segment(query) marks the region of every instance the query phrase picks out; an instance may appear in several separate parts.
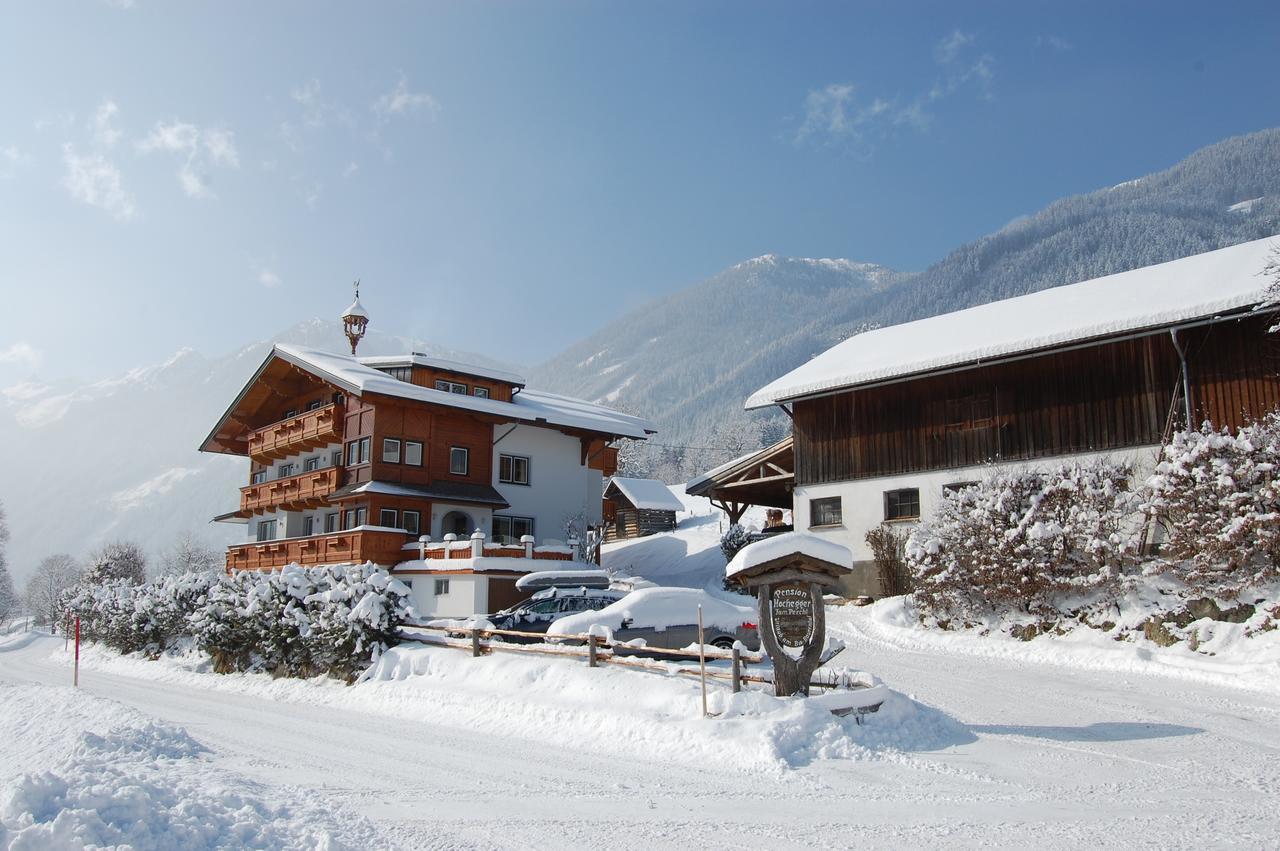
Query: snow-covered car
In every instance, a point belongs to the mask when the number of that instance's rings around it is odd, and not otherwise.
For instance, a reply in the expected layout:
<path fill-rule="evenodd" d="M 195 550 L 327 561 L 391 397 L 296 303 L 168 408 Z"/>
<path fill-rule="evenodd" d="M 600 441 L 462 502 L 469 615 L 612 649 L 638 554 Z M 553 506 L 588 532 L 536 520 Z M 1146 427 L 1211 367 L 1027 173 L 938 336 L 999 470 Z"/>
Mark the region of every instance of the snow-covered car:
<path fill-rule="evenodd" d="M 498 629 L 546 633 L 552 622 L 567 615 L 588 612 L 605 608 L 626 596 L 626 592 L 581 587 L 573 588 L 553 587 L 537 592 L 529 599 L 494 614 L 481 616 Z M 504 640 L 521 641 L 519 637 L 505 635 Z M 522 639 L 530 642 L 536 639 Z"/>
<path fill-rule="evenodd" d="M 728 650 L 737 640 L 752 651 L 760 649 L 756 610 L 748 597 L 740 597 L 745 603 L 740 605 L 728 598 L 732 595 L 714 595 L 708 591 L 688 588 L 652 587 L 634 591 L 612 604 L 597 611 L 586 611 L 561 617 L 546 630 L 555 635 L 584 635 L 596 627 L 605 627 L 615 641 L 630 642 L 641 639 L 644 645 L 679 649 L 698 643 L 697 607 L 702 606 L 705 643 Z"/>

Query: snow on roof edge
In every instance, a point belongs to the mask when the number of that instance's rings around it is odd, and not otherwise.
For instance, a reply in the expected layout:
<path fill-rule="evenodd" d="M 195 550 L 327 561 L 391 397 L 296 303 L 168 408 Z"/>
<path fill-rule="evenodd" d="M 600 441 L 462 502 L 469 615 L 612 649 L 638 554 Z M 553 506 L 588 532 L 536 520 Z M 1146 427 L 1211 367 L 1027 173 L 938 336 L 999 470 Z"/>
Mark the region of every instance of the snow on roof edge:
<path fill-rule="evenodd" d="M 1277 235 L 1170 261 L 1023 295 L 859 334 L 832 347 L 751 394 L 743 406 L 749 410 L 808 395 L 938 370 L 1117 334 L 1209 317 L 1257 305 L 1268 282 L 1259 275 L 1280 239 Z M 1108 313 L 1098 319 L 1097 307 L 1101 302 L 1112 305 Z"/>
<path fill-rule="evenodd" d="M 637 509 L 681 512 L 685 510 L 684 504 L 676 497 L 665 483 L 655 479 L 646 479 L 614 476 L 610 480 Z"/>

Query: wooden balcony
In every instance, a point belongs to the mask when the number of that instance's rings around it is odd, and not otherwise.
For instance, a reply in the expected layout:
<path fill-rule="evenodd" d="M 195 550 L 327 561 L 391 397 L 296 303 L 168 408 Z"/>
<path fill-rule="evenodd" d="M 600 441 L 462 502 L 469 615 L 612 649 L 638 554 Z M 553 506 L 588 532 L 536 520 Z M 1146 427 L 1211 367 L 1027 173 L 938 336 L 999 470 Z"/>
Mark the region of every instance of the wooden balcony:
<path fill-rule="evenodd" d="M 334 443 L 341 443 L 343 431 L 343 407 L 335 403 L 311 410 L 251 432 L 248 441 L 249 454 L 254 460 L 264 463 Z"/>
<path fill-rule="evenodd" d="M 267 571 L 295 563 L 305 566 L 346 563 L 362 563 L 369 561 L 390 567 L 407 557 L 401 553 L 403 545 L 413 537 L 409 533 L 386 530 L 357 529 L 348 531 L 305 537 L 239 545 L 227 548 L 226 570 L 248 570 Z"/>
<path fill-rule="evenodd" d="M 244 516 L 276 509 L 291 510 L 300 510 L 319 507 L 325 504 L 325 499 L 341 485 L 342 467 L 327 467 L 293 476 L 241 488 L 240 514 Z"/>

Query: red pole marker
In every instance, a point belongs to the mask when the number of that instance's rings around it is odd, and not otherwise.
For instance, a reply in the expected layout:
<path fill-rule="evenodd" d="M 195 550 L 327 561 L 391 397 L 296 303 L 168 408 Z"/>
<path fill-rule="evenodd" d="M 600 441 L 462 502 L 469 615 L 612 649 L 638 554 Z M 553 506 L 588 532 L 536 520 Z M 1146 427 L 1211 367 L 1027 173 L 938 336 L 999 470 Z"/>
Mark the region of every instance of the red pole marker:
<path fill-rule="evenodd" d="M 80 618 L 76 615 L 75 622 L 75 656 L 73 678 L 73 686 L 78 687 L 78 674 L 80 651 Z"/>

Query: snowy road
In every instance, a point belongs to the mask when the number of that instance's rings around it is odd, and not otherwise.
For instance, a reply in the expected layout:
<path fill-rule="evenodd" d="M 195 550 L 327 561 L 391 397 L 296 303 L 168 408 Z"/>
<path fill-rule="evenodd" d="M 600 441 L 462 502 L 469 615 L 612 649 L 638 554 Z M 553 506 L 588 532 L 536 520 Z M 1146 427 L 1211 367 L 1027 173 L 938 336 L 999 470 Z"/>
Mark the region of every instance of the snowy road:
<path fill-rule="evenodd" d="M 1275 848 L 1280 841 L 1280 699 L 1157 677 L 1128 677 L 1048 665 L 976 659 L 900 649 L 866 634 L 855 612 L 832 613 L 832 629 L 850 645 L 841 661 L 874 671 L 892 687 L 933 705 L 967 725 L 973 740 L 932 752 L 886 752 L 861 760 L 824 760 L 777 772 L 710 770 L 688 762 L 591 753 L 520 738 L 492 736 L 428 719 L 409 721 L 325 705 L 277 702 L 263 697 L 89 670 L 82 674 L 83 688 L 182 727 L 212 750 L 218 765 L 267 785 L 308 788 L 318 803 L 331 802 L 365 814 L 383 828 L 389 841 L 408 848 L 687 848 L 1013 845 L 1043 847 L 1232 845 Z M 0 680 L 62 684 L 67 680 L 59 638 L 0 647 Z"/>

